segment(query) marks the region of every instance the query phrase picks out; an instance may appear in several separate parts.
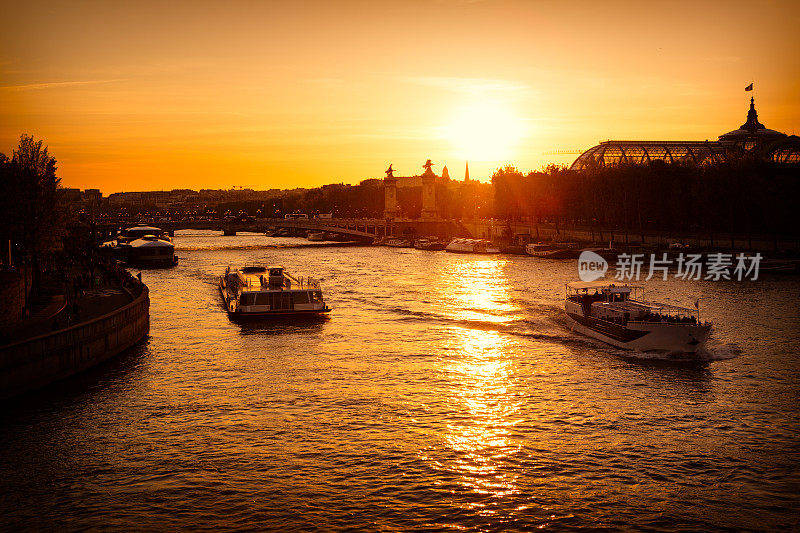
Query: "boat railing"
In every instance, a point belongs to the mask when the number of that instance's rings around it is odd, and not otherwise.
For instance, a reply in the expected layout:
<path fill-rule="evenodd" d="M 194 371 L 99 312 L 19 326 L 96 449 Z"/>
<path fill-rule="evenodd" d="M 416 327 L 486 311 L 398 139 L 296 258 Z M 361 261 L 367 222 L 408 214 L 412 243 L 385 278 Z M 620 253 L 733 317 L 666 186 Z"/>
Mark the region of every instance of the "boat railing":
<path fill-rule="evenodd" d="M 282 284 L 274 288 L 278 289 L 320 289 L 320 281 L 312 277 L 296 277 L 285 272 L 283 274 L 284 279 Z M 268 276 L 261 276 L 257 277 L 251 276 L 240 276 L 240 288 L 245 289 L 259 289 L 263 287 L 270 287 Z"/>
<path fill-rule="evenodd" d="M 701 322 L 700 317 L 699 310 L 662 303 L 653 303 L 634 301 L 629 301 L 609 304 L 618 312 L 624 315 L 626 310 L 645 310 L 645 314 L 632 317 L 624 323 L 662 323 L 680 325 L 692 324 L 695 325 L 710 325 L 710 322 Z"/>
<path fill-rule="evenodd" d="M 699 310 L 663 303 L 651 302 L 631 302 L 647 309 L 649 312 L 656 312 L 662 314 L 666 313 L 668 315 L 684 315 L 695 316 L 699 314 Z"/>

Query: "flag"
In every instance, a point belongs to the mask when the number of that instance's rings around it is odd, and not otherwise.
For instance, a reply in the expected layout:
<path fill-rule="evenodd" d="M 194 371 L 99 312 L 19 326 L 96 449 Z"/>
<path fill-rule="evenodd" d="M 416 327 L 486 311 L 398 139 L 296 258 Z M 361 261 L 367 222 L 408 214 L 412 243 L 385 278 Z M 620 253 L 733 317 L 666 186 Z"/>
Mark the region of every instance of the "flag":
<path fill-rule="evenodd" d="M 745 91 L 752 91 L 753 89 L 753 83 L 750 83 L 745 89 Z"/>

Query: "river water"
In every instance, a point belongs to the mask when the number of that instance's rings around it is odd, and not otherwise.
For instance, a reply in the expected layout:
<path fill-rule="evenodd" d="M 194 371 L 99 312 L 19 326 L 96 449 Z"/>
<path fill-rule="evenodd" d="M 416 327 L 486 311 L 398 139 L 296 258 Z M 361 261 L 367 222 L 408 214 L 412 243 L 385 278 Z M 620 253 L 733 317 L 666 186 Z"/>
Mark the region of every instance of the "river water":
<path fill-rule="evenodd" d="M 306 241 L 250 235 L 227 237 L 208 232 L 181 232 L 174 239 L 181 262 L 175 269 L 143 271 L 151 296 L 150 338 L 126 354 L 86 374 L 4 406 L 0 421 L 0 524 L 3 529 L 235 530 L 512 530 L 629 529 L 653 531 L 798 528 L 800 503 L 800 364 L 800 280 L 796 277 L 765 277 L 748 283 L 668 280 L 648 283 L 648 298 L 689 306 L 701 296 L 703 317 L 715 322 L 707 364 L 681 364 L 628 358 L 621 351 L 569 333 L 562 315 L 563 283 L 577 279 L 576 262 L 505 256 L 487 257 L 373 247 L 331 248 L 291 247 Z M 227 319 L 216 285 L 217 274 L 246 262 L 283 264 L 293 274 L 320 277 L 332 314 L 323 322 L 298 324 L 238 324 Z"/>

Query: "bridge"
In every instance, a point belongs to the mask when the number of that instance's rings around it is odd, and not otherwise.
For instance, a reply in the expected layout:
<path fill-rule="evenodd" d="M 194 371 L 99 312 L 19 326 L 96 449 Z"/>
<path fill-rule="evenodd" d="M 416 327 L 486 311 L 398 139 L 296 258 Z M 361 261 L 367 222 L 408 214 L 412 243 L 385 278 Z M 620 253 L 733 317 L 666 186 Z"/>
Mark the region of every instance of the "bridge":
<path fill-rule="evenodd" d="M 386 236 L 387 224 L 386 220 L 380 219 L 267 219 L 271 221 L 270 225 L 276 228 L 282 228 L 302 230 L 324 232 L 347 237 L 351 237 L 361 240 L 374 240 L 377 236 Z"/>
<path fill-rule="evenodd" d="M 140 219 L 135 221 L 124 219 L 106 220 L 97 223 L 96 228 L 102 236 L 112 237 L 118 229 L 139 225 L 151 225 L 162 229 L 172 235 L 176 230 L 189 229 L 199 229 L 221 231 L 226 235 L 234 235 L 238 232 L 248 232 L 263 233 L 280 228 L 285 228 L 299 232 L 304 231 L 324 232 L 365 242 L 372 242 L 375 238 L 385 236 L 387 232 L 387 221 L 382 219 L 304 219 L 263 218 L 246 221 L 224 219 L 202 220 L 174 220 Z"/>

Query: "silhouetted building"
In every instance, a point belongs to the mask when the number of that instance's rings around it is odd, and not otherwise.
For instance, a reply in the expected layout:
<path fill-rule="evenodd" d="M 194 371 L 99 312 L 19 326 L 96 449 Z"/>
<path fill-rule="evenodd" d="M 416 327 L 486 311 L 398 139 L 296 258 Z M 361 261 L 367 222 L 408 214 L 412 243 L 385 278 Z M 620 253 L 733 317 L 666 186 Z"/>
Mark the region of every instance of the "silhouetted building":
<path fill-rule="evenodd" d="M 607 141 L 591 148 L 579 156 L 570 168 L 578 170 L 597 165 L 602 166 L 623 163 L 643 163 L 654 160 L 698 165 L 707 162 L 725 159 L 729 153 L 748 152 L 766 160 L 781 164 L 792 165 L 800 165 L 800 137 L 781 133 L 767 128 L 759 121 L 752 97 L 746 122 L 737 129 L 719 136 L 718 141 Z"/>

